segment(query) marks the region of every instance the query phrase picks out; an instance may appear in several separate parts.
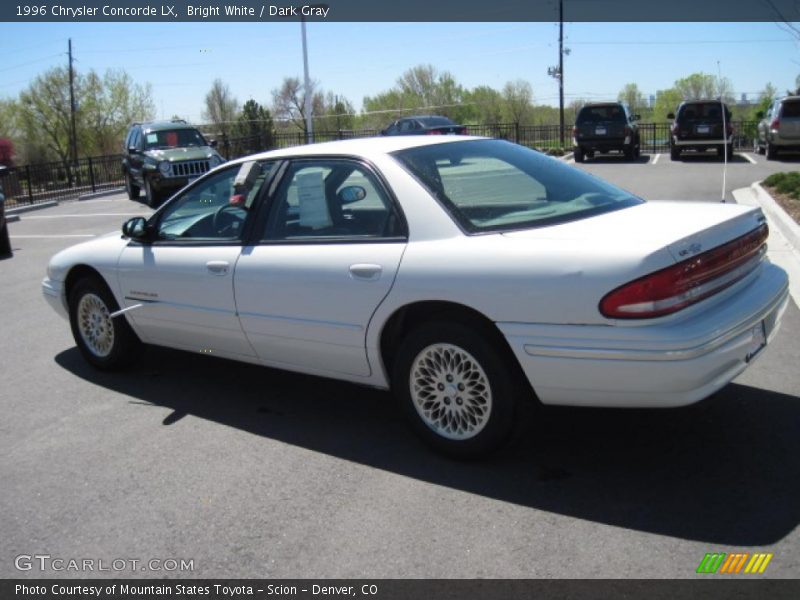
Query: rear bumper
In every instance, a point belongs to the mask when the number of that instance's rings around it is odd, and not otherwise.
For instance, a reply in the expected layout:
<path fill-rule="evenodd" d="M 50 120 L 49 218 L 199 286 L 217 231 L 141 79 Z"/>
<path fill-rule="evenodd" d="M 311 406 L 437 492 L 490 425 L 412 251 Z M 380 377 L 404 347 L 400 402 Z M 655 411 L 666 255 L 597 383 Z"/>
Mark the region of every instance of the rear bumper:
<path fill-rule="evenodd" d="M 762 322 L 767 344 L 775 336 L 789 299 L 787 275 L 778 267 L 767 263 L 761 266 L 759 275 L 724 300 L 683 320 L 637 326 L 628 324 L 612 326 L 549 325 L 510 323 L 498 323 L 540 400 L 545 404 L 621 407 L 670 407 L 687 405 L 705 398 L 724 386 L 746 369 L 760 353 L 754 355 Z"/>
<path fill-rule="evenodd" d="M 720 145 L 733 144 L 733 139 L 729 138 L 727 141 L 723 139 L 709 139 L 705 138 L 691 139 L 679 139 L 673 138 L 672 145 L 684 148 L 695 147 L 722 146 Z"/>
<path fill-rule="evenodd" d="M 636 146 L 636 139 L 630 136 L 622 138 L 573 138 L 573 147 L 582 149 L 585 151 L 594 151 L 605 152 L 611 150 L 620 150 L 630 148 Z"/>

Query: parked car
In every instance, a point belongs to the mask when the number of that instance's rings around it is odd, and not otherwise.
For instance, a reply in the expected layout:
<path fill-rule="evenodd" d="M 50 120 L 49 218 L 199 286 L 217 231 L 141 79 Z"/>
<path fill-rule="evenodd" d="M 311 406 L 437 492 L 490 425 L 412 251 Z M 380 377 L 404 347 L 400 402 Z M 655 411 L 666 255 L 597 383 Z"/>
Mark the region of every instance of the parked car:
<path fill-rule="evenodd" d="M 390 136 L 393 135 L 412 135 L 467 134 L 467 130 L 466 126 L 457 124 L 447 117 L 430 115 L 424 115 L 422 116 L 414 116 L 402 118 L 397 120 L 380 132 L 380 135 Z"/>
<path fill-rule="evenodd" d="M 640 156 L 640 138 L 638 126 L 636 122 L 640 116 L 629 114 L 625 106 L 620 103 L 593 103 L 582 106 L 576 117 L 576 122 L 573 128 L 573 153 L 575 162 L 583 162 L 585 158 L 593 158 L 596 153 L 619 152 L 623 154 L 627 160 L 634 160 Z"/>
<path fill-rule="evenodd" d="M 677 114 L 669 113 L 668 118 L 674 120 L 671 126 L 670 145 L 670 155 L 672 160 L 679 160 L 682 152 L 686 150 L 704 151 L 715 149 L 721 158 L 727 150 L 728 159 L 733 156 L 733 127 L 731 123 L 731 114 L 727 105 L 717 100 L 699 100 L 695 101 L 686 101 L 680 104 L 677 110 Z"/>
<path fill-rule="evenodd" d="M 216 142 L 207 140 L 196 128 L 181 120 L 134 123 L 129 129 L 124 142 L 122 165 L 127 194 L 130 199 L 137 199 L 143 189 L 147 204 L 155 208 L 164 198 L 215 167 L 223 163 L 224 159 L 214 148 Z"/>
<path fill-rule="evenodd" d="M 78 348 L 88 362 L 100 369 L 118 368 L 132 360 L 143 342 L 394 390 L 415 431 L 433 447 L 455 456 L 480 456 L 509 440 L 519 402 L 535 398 L 547 405 L 666 407 L 689 404 L 709 396 L 742 372 L 774 336 L 788 299 L 787 273 L 765 259 L 767 226 L 760 209 L 736 204 L 648 202 L 553 158 L 507 141 L 462 136 L 399 137 L 340 141 L 271 151 L 223 164 L 179 192 L 149 218 L 133 217 L 118 232 L 66 249 L 51 258 L 43 284 L 44 298 L 69 321 Z"/>
<path fill-rule="evenodd" d="M 789 96 L 775 101 L 758 125 L 756 148 L 758 153 L 765 154 L 768 160 L 776 159 L 779 151 L 800 151 L 800 96 Z"/>

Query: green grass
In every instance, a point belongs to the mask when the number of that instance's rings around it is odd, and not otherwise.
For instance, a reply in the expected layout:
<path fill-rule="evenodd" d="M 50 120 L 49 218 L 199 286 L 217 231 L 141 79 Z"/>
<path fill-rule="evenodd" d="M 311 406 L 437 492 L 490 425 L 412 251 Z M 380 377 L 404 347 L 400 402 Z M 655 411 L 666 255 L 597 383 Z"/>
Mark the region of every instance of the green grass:
<path fill-rule="evenodd" d="M 797 200 L 800 200 L 800 172 L 795 171 L 793 172 L 786 172 L 776 173 L 769 176 L 763 181 L 764 185 L 768 186 L 775 189 L 779 193 L 787 195 Z"/>

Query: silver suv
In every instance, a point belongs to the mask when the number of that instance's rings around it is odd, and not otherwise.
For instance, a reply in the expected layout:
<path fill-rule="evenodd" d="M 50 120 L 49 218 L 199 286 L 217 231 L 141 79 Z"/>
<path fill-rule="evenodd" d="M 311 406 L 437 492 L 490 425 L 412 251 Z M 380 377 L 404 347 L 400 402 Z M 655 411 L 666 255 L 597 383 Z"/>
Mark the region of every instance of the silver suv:
<path fill-rule="evenodd" d="M 789 96 L 775 101 L 759 123 L 755 150 L 760 154 L 766 153 L 766 159 L 771 160 L 776 158 L 779 151 L 800 151 L 800 96 Z"/>

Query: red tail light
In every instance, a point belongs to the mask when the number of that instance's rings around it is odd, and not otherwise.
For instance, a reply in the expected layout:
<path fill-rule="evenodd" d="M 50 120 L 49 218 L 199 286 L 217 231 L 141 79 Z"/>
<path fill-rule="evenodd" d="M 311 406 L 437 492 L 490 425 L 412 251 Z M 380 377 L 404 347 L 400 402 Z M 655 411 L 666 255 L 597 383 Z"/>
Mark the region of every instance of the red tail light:
<path fill-rule="evenodd" d="M 599 307 L 601 314 L 609 318 L 632 319 L 652 318 L 676 312 L 723 290 L 743 278 L 758 265 L 766 250 L 765 242 L 768 235 L 768 226 L 764 224 L 749 233 L 723 245 L 626 284 L 607 294 L 601 301 Z"/>
<path fill-rule="evenodd" d="M 776 130 L 779 128 L 780 124 L 779 118 L 775 118 L 771 123 L 770 125 L 770 129 Z"/>
<path fill-rule="evenodd" d="M 461 134 L 464 135 L 468 135 L 469 133 L 468 129 L 467 127 L 463 127 L 461 131 Z"/>
<path fill-rule="evenodd" d="M 727 135 L 729 136 L 733 135 L 734 129 L 733 130 L 733 125 L 729 123 L 727 123 L 726 126 Z"/>
<path fill-rule="evenodd" d="M 625 136 L 629 136 L 632 134 L 632 130 L 629 126 L 625 126 L 624 130 L 624 134 Z"/>
<path fill-rule="evenodd" d="M 430 130 L 426 133 L 429 135 L 441 135 L 442 133 L 441 131 L 437 130 Z"/>

